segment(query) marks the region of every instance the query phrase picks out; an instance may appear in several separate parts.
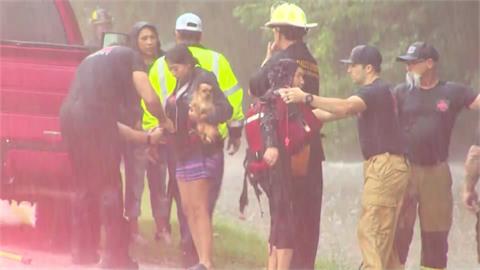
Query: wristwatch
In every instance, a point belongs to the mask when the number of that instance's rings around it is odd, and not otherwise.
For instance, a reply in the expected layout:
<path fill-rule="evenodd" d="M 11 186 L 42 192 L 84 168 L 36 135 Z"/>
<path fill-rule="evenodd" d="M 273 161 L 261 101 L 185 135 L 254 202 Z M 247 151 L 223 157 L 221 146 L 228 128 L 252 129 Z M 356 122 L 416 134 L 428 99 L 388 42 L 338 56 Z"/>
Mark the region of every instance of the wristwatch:
<path fill-rule="evenodd" d="M 307 94 L 305 97 L 305 104 L 310 106 L 313 100 L 313 95 L 311 94 Z"/>

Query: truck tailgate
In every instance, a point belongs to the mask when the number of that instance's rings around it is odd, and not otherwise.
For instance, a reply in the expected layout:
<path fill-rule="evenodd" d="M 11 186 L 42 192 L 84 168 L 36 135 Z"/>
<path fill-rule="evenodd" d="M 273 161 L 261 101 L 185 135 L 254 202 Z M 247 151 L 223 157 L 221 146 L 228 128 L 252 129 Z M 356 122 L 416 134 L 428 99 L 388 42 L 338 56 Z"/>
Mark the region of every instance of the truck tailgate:
<path fill-rule="evenodd" d="M 58 116 L 61 104 L 67 92 L 75 73 L 75 69 L 84 57 L 89 53 L 87 49 L 76 46 L 63 46 L 44 44 L 21 43 L 9 45 L 2 42 L 0 53 L 0 75 L 1 79 L 0 96 L 0 117 L 1 159 L 3 167 L 2 174 L 2 189 L 8 188 L 8 184 L 18 187 L 20 185 L 33 186 L 32 182 L 39 181 L 48 186 L 48 182 L 62 179 L 66 180 L 71 177 L 71 170 L 67 155 L 62 143 Z"/>

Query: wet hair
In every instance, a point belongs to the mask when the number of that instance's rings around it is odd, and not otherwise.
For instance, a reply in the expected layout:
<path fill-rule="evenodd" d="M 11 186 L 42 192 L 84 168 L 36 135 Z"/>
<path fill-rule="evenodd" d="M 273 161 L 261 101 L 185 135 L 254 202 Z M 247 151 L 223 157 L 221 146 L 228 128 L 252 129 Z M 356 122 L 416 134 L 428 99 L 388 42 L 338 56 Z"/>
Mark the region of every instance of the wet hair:
<path fill-rule="evenodd" d="M 271 88 L 275 90 L 279 88 L 285 87 L 289 87 L 292 85 L 294 76 L 297 69 L 298 65 L 295 60 L 289 59 L 281 59 L 275 64 L 267 74 L 268 78 Z"/>
<path fill-rule="evenodd" d="M 292 26 L 278 26 L 279 33 L 284 35 L 287 40 L 293 41 L 302 40 L 305 35 L 307 34 L 308 30 L 307 28 L 304 28 Z"/>
<path fill-rule="evenodd" d="M 298 67 L 298 65 L 294 60 L 290 59 L 280 59 L 271 67 L 267 71 L 267 80 L 263 80 L 263 73 L 259 73 L 255 75 L 249 81 L 249 90 L 250 94 L 256 97 L 260 97 L 267 93 L 271 89 L 275 90 L 279 88 L 291 86 L 296 71 Z"/>
<path fill-rule="evenodd" d="M 166 61 L 171 64 L 190 64 L 194 67 L 197 63 L 198 65 L 198 60 L 194 57 L 188 48 L 187 45 L 183 44 L 179 44 L 174 47 L 166 52 L 165 57 Z"/>
<path fill-rule="evenodd" d="M 201 34 L 203 33 L 196 31 L 180 30 L 176 30 L 179 34 L 180 38 L 183 41 L 187 43 L 199 43 L 201 39 Z"/>

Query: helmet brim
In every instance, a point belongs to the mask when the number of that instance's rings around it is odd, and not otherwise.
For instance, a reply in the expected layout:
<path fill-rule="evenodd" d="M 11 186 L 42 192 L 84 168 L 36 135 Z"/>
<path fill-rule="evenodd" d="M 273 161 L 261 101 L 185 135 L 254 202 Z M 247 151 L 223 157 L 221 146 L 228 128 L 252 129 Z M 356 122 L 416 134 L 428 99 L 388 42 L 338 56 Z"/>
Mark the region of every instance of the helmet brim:
<path fill-rule="evenodd" d="M 93 25 L 102 24 L 112 23 L 112 20 L 97 20 L 95 21 L 91 21 L 92 26 Z"/>
<path fill-rule="evenodd" d="M 266 23 L 265 22 L 265 27 L 274 28 L 272 27 L 281 26 L 292 26 L 302 28 L 312 28 L 318 26 L 318 24 L 316 23 L 298 24 L 288 22 L 270 21 Z"/>

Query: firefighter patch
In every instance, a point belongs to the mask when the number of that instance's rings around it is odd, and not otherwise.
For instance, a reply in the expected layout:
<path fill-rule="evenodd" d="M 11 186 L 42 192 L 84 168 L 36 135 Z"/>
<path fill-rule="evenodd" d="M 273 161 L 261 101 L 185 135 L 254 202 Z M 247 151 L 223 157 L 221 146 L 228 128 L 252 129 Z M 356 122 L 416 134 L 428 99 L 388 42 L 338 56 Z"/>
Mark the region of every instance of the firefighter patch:
<path fill-rule="evenodd" d="M 449 105 L 450 101 L 449 100 L 441 99 L 437 101 L 436 106 L 436 110 L 440 112 L 445 112 L 449 109 Z"/>

